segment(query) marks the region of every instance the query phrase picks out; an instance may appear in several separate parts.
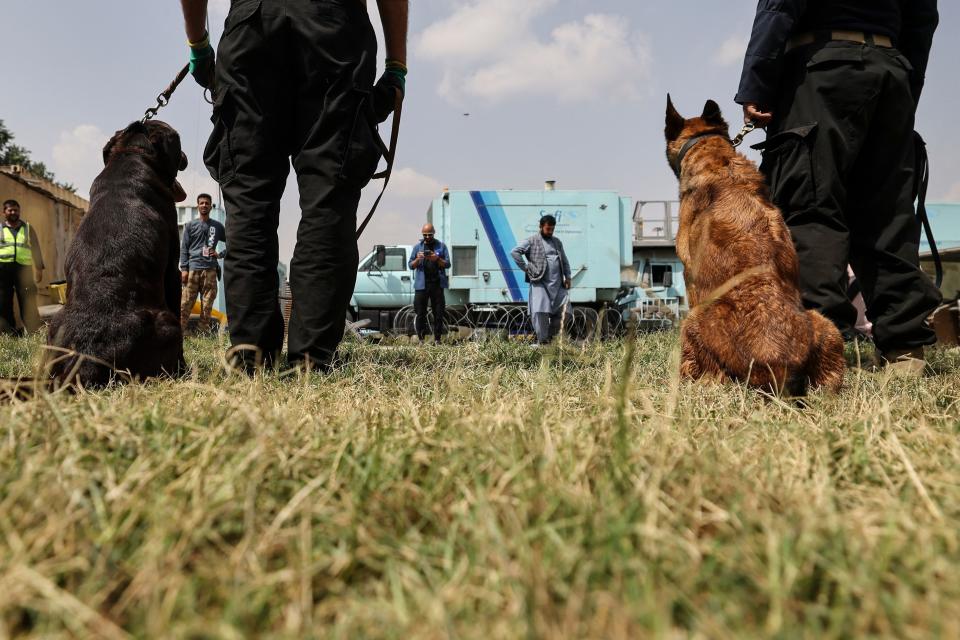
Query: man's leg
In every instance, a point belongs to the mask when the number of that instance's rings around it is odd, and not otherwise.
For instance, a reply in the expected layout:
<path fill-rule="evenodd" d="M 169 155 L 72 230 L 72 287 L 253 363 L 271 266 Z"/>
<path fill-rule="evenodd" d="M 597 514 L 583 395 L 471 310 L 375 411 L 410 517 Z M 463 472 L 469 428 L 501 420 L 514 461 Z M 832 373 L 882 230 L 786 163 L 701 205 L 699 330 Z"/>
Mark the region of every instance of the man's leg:
<path fill-rule="evenodd" d="M 424 339 L 427 331 L 427 312 L 429 297 L 428 290 L 415 290 L 414 300 L 415 320 L 414 326 L 416 334 L 421 341 Z"/>
<path fill-rule="evenodd" d="M 551 314 L 547 313 L 533 313 L 531 320 L 536 335 L 537 343 L 543 345 L 548 344 L 551 340 Z"/>
<path fill-rule="evenodd" d="M 200 287 L 200 277 L 201 271 L 189 271 L 187 284 L 183 287 L 181 296 L 180 317 L 181 328 L 183 333 L 186 333 L 190 316 Z"/>
<path fill-rule="evenodd" d="M 436 343 L 441 341 L 444 324 L 445 312 L 445 301 L 444 290 L 440 285 L 436 285 L 431 288 L 431 303 L 433 311 L 434 321 L 434 335 Z"/>
<path fill-rule="evenodd" d="M 324 3 L 329 13 L 318 14 L 313 0 L 290 0 L 287 5 L 298 41 L 304 42 L 289 64 L 294 103 L 293 164 L 298 179 L 302 215 L 290 271 L 290 282 L 293 298 L 288 340 L 289 359 L 293 362 L 308 360 L 325 367 L 332 359 L 343 335 L 345 315 L 355 286 L 358 261 L 356 230 L 360 191 L 371 179 L 380 156 L 369 92 L 375 76 L 376 38 L 362 2 Z"/>
<path fill-rule="evenodd" d="M 565 322 L 563 311 L 560 311 L 549 315 L 550 320 L 549 327 L 551 341 L 557 336 L 559 335 L 564 328 L 569 329 L 569 325 Z"/>
<path fill-rule="evenodd" d="M 20 309 L 20 316 L 27 333 L 30 334 L 40 329 L 42 324 L 39 315 L 37 300 L 37 288 L 32 266 L 19 266 L 16 271 L 17 275 L 16 293 Z"/>
<path fill-rule="evenodd" d="M 220 183 L 227 212 L 226 233 L 229 251 L 225 261 L 224 283 L 231 342 L 237 348 L 236 359 L 249 369 L 259 362 L 269 365 L 282 349 L 284 331 L 283 319 L 278 299 L 279 281 L 277 269 L 279 256 L 277 231 L 281 198 L 289 169 L 288 129 L 290 92 L 297 89 L 287 83 L 286 70 L 290 35 L 287 18 L 277 3 L 233 3 L 227 22 L 231 25 L 220 41 L 216 71 L 216 95 L 214 113 L 214 129 L 205 151 L 205 163 Z"/>
<path fill-rule="evenodd" d="M 207 269 L 202 272 L 202 287 L 200 292 L 201 306 L 201 314 L 199 326 L 199 330 L 203 333 L 209 332 L 210 328 L 210 321 L 212 309 L 216 300 L 217 292 L 217 282 L 216 269 Z"/>
<path fill-rule="evenodd" d="M 16 322 L 14 312 L 14 294 L 16 286 L 16 264 L 0 264 L 0 333 L 16 334 Z"/>
<path fill-rule="evenodd" d="M 847 336 L 852 336 L 857 313 L 847 296 L 847 267 L 851 237 L 847 209 L 850 198 L 848 187 L 853 166 L 861 151 L 878 91 L 877 76 L 860 71 L 858 59 L 863 45 L 836 43 L 801 48 L 788 56 L 784 98 L 774 111 L 776 119 L 769 129 L 761 168 L 770 182 L 772 200 L 781 209 L 796 246 L 800 267 L 800 282 L 804 305 L 825 315 Z"/>
<path fill-rule="evenodd" d="M 878 348 L 884 353 L 914 349 L 935 343 L 936 335 L 926 320 L 940 303 L 941 296 L 931 280 L 919 267 L 919 247 L 921 227 L 914 210 L 915 191 L 914 106 L 908 71 L 892 50 L 868 49 L 866 53 L 866 70 L 887 79 L 878 101 L 870 133 L 852 178 L 850 205 L 854 228 L 852 262 L 863 292 L 868 317 L 873 323 L 873 337 Z"/>

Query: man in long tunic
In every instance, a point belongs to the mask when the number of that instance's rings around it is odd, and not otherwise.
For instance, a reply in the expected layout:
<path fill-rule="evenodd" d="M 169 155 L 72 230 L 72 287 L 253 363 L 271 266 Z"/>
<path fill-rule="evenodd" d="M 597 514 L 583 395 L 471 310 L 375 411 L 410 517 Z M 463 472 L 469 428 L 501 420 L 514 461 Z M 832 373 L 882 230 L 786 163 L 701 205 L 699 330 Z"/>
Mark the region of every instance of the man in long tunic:
<path fill-rule="evenodd" d="M 571 269 L 561 241 L 554 236 L 556 220 L 552 215 L 546 215 L 540 219 L 540 232 L 527 238 L 510 253 L 520 269 L 526 273 L 526 281 L 530 283 L 528 308 L 538 344 L 547 345 L 560 330 L 564 313 L 568 313 L 568 290 L 571 286 Z"/>

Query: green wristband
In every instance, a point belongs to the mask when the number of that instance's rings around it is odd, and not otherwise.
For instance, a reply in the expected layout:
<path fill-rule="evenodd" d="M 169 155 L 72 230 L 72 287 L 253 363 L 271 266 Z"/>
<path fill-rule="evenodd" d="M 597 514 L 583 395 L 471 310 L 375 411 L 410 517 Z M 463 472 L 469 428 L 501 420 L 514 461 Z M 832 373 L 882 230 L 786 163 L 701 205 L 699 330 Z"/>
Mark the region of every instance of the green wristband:
<path fill-rule="evenodd" d="M 190 51 L 189 62 L 196 62 L 203 59 L 211 57 L 214 55 L 214 51 L 211 45 L 208 43 L 204 48 L 191 48 Z"/>
<path fill-rule="evenodd" d="M 404 63 L 397 60 L 387 59 L 385 63 L 385 69 L 389 72 L 393 72 L 397 75 L 404 77 L 407 75 L 408 68 Z"/>

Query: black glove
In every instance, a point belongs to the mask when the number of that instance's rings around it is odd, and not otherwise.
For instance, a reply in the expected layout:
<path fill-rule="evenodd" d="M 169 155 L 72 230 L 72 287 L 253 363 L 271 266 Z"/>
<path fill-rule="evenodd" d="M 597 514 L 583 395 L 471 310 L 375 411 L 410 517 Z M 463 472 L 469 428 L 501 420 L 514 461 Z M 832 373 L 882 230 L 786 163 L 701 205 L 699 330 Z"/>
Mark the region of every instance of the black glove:
<path fill-rule="evenodd" d="M 407 71 L 405 66 L 401 63 L 388 60 L 385 72 L 377 82 L 373 89 L 372 96 L 373 110 L 378 123 L 384 122 L 395 109 L 397 92 L 399 90 L 402 98 L 405 94 L 405 79 Z"/>

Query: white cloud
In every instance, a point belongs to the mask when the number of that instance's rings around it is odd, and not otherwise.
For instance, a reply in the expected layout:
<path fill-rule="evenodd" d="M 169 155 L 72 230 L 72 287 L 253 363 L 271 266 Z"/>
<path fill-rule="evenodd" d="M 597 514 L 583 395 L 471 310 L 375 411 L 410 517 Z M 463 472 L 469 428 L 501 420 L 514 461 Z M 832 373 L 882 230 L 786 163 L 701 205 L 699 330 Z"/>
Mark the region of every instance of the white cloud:
<path fill-rule="evenodd" d="M 92 182 L 103 168 L 102 150 L 110 136 L 94 125 L 82 124 L 70 131 L 61 132 L 59 141 L 54 147 L 51 154 L 54 173 L 60 181 L 72 183 L 77 189 L 78 194 L 87 198 Z"/>
<path fill-rule="evenodd" d="M 405 198 L 414 198 L 425 200 L 436 198 L 441 194 L 444 185 L 439 181 L 431 177 L 419 173 L 411 168 L 407 167 L 394 171 L 388 189 L 394 195 Z"/>
<path fill-rule="evenodd" d="M 619 16 L 606 14 L 589 14 L 579 20 L 558 26 L 544 40 L 534 31 L 533 25 L 542 21 L 542 16 L 558 0 L 475 0 L 455 11 L 451 16 L 428 27 L 417 40 L 415 48 L 418 55 L 443 66 L 444 76 L 438 92 L 452 102 L 459 102 L 465 96 L 474 96 L 495 102 L 522 95 L 548 91 L 562 101 L 587 101 L 611 97 L 632 99 L 641 95 L 640 84 L 650 76 L 650 49 L 643 35 L 631 31 L 627 20 Z"/>
<path fill-rule="evenodd" d="M 724 41 L 714 55 L 714 64 L 725 67 L 742 63 L 749 43 L 748 37 L 743 36 L 732 36 Z"/>
<path fill-rule="evenodd" d="M 557 0 L 477 0 L 472 3 L 461 7 L 448 17 L 427 27 L 419 37 L 418 52 L 426 58 L 451 61 L 468 61 L 489 59 L 491 55 L 506 49 L 513 50 L 515 44 L 530 38 L 529 25 L 534 18 L 555 4 Z"/>

